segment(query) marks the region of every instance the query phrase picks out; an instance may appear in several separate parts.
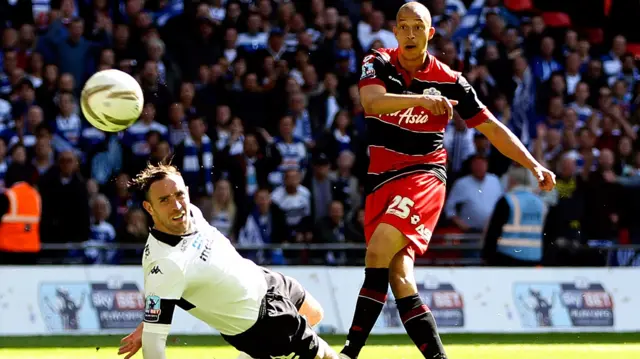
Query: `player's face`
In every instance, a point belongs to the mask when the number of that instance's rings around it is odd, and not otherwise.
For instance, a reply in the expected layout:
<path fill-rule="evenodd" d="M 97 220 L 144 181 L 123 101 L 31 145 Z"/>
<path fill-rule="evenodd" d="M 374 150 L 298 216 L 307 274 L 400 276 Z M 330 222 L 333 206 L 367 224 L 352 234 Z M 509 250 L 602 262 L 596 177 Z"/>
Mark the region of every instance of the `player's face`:
<path fill-rule="evenodd" d="M 188 193 L 188 188 L 181 177 L 177 175 L 171 175 L 161 180 L 154 182 L 150 187 L 148 194 L 148 199 L 143 203 L 144 207 L 152 217 L 155 228 L 163 232 L 174 235 L 182 235 L 188 233 L 190 228 L 190 216 L 189 211 L 190 201 Z"/>
<path fill-rule="evenodd" d="M 411 60 L 423 57 L 427 50 L 427 45 L 435 33 L 435 29 L 431 27 L 430 20 L 424 16 L 408 11 L 404 11 L 397 16 L 397 23 L 394 29 L 394 33 L 398 42 L 399 53 L 406 59 Z"/>

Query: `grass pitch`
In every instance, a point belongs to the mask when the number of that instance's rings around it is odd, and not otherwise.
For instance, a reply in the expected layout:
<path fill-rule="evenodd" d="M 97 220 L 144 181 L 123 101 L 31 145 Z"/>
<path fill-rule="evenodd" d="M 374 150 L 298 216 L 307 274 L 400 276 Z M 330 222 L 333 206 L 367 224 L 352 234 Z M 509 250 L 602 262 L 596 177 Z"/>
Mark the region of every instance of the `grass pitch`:
<path fill-rule="evenodd" d="M 618 334 L 614 333 L 598 334 L 530 334 L 524 335 L 458 334 L 442 335 L 450 359 L 640 359 L 640 333 Z M 118 358 L 117 353 L 120 336 L 54 336 L 52 337 L 8 337 L 0 338 L 0 359 L 95 359 Z M 168 359 L 234 359 L 238 353 L 218 336 L 171 336 L 169 340 Z M 418 359 L 423 358 L 405 335 L 390 335 L 388 336 L 372 336 L 359 358 L 363 359 Z M 324 336 L 324 338 L 338 350 L 343 346 L 345 336 Z M 142 358 L 140 351 L 134 358 Z"/>

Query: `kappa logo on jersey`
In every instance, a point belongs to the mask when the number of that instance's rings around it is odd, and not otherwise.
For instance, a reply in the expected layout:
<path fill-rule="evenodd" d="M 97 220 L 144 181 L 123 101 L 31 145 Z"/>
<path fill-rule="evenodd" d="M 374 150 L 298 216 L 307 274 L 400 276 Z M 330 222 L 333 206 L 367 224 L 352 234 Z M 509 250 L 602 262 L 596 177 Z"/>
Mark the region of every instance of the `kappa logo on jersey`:
<path fill-rule="evenodd" d="M 441 92 L 435 88 L 428 88 L 423 91 L 424 96 L 425 95 L 436 96 L 441 96 Z"/>
<path fill-rule="evenodd" d="M 144 321 L 149 322 L 158 322 L 160 317 L 161 310 L 160 302 L 161 304 L 161 298 L 158 296 L 147 296 L 145 303 Z"/>
<path fill-rule="evenodd" d="M 150 249 L 149 244 L 146 244 L 144 250 L 144 257 L 147 258 L 150 254 Z"/>
<path fill-rule="evenodd" d="M 155 265 L 157 266 L 155 266 L 151 269 L 150 274 L 162 274 L 164 273 L 160 270 L 159 266 Z"/>

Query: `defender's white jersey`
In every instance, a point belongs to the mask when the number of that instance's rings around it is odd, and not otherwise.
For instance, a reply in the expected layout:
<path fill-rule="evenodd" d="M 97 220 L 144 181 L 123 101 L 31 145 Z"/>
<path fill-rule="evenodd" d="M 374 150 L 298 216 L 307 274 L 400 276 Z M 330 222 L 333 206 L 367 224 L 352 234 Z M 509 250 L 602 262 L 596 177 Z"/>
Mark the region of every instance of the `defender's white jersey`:
<path fill-rule="evenodd" d="M 190 204 L 191 220 L 195 222 L 195 233 L 183 236 L 174 236 L 153 230 L 148 237 L 143 256 L 143 268 L 145 275 L 145 294 L 146 298 L 145 317 L 145 331 L 168 334 L 173 312 L 176 305 L 208 324 L 223 334 L 234 335 L 244 332 L 252 326 L 258 318 L 261 304 L 267 290 L 267 283 L 262 268 L 241 256 L 224 236 L 204 219 L 199 209 Z"/>

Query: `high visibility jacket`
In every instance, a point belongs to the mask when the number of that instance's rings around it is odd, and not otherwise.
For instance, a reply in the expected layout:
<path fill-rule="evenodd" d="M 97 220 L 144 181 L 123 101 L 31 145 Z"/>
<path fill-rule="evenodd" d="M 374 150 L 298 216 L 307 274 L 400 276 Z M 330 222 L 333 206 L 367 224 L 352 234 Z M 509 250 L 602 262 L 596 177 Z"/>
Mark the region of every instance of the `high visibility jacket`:
<path fill-rule="evenodd" d="M 543 201 L 536 195 L 527 190 L 517 189 L 506 194 L 505 196 L 510 208 L 510 214 L 508 222 L 504 225 L 501 237 L 497 241 L 497 252 L 508 256 L 518 260 L 536 262 L 542 260 L 543 227 L 546 214 L 546 207 Z"/>
<path fill-rule="evenodd" d="M 36 189 L 25 182 L 19 182 L 6 190 L 5 194 L 9 201 L 9 211 L 0 218 L 0 250 L 8 252 L 22 252 L 30 253 L 39 252 L 41 247 L 39 232 L 39 227 L 41 215 L 41 198 L 39 193 Z"/>

